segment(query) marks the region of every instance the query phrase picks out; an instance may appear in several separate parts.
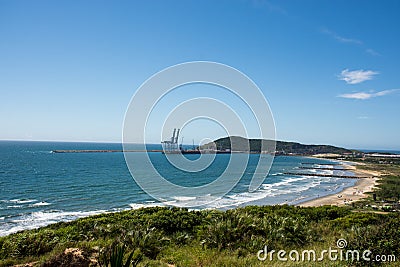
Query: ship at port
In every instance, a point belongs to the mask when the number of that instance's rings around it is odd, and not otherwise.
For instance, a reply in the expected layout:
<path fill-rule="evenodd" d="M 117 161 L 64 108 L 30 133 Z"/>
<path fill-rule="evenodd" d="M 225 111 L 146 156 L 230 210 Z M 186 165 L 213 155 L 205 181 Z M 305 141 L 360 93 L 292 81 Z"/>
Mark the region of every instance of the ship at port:
<path fill-rule="evenodd" d="M 180 145 L 179 143 L 179 139 L 180 129 L 178 128 L 179 129 L 174 128 L 173 131 L 171 138 L 167 140 L 161 142 L 163 150 L 162 151 L 163 154 L 229 154 L 231 153 L 230 149 L 218 150 L 216 146 L 210 148 L 202 149 L 201 150 L 199 146 L 195 147 L 193 142 L 193 146 L 192 149 L 185 149 L 183 148 L 182 139 Z"/>

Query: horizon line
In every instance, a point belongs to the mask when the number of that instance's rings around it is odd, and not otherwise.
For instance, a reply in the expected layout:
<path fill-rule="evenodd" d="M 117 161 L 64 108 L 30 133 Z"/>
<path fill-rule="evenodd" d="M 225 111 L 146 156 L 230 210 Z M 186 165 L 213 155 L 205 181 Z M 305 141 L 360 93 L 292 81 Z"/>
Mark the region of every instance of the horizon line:
<path fill-rule="evenodd" d="M 123 144 L 123 142 L 121 141 L 109 141 L 77 140 L 45 140 L 19 139 L 0 139 L 0 142 L 44 142 L 65 143 L 87 143 L 108 144 Z M 357 148 L 328 144 L 305 143 L 299 141 L 275 140 L 275 141 L 292 142 L 298 143 L 306 145 L 329 145 L 344 148 L 351 150 L 374 150 L 395 151 L 400 151 L 400 147 L 398 148 L 392 148 L 388 149 L 382 148 Z M 156 145 L 162 143 L 145 143 L 147 144 Z M 194 145 L 192 144 L 182 144 L 185 145 Z M 258 139 L 256 138 L 247 138 L 250 139 Z M 137 143 L 132 143 L 135 144 Z"/>

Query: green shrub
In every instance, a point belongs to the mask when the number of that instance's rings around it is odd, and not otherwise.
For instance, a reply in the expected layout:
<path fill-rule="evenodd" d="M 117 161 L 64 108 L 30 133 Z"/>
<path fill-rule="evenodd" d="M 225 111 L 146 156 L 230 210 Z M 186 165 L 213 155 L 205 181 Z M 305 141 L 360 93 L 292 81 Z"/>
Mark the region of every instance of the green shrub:
<path fill-rule="evenodd" d="M 398 215 L 391 217 L 379 224 L 374 225 L 358 226 L 354 227 L 348 235 L 347 237 L 348 245 L 349 243 L 348 249 L 362 251 L 369 249 L 372 253 L 371 258 L 373 258 L 377 255 L 395 255 L 396 259 L 399 259 L 400 255 L 400 238 L 399 240 L 400 232 L 400 216 Z"/>
<path fill-rule="evenodd" d="M 125 238 L 125 243 L 133 249 L 138 248 L 143 254 L 151 259 L 155 259 L 160 252 L 171 240 L 165 236 L 162 232 L 154 228 L 148 228 L 148 229 L 129 232 Z"/>
<path fill-rule="evenodd" d="M 240 246 L 244 246 L 248 245 L 247 241 L 251 240 L 253 233 L 256 232 L 256 228 L 255 221 L 252 217 L 245 213 L 243 215 L 239 210 L 233 211 L 229 210 L 224 213 L 220 214 L 212 219 L 209 224 L 199 231 L 199 236 L 202 244 L 208 247 L 214 248 L 218 248 L 219 250 L 226 249 L 232 249 L 236 248 Z"/>
<path fill-rule="evenodd" d="M 371 213 L 352 213 L 344 217 L 340 217 L 332 221 L 333 225 L 340 228 L 340 229 L 344 229 L 351 228 L 355 226 L 359 227 L 364 226 L 371 225 L 375 225 L 381 223 L 383 219 L 386 217 L 379 214 Z"/>
<path fill-rule="evenodd" d="M 103 267 L 128 267 L 133 266 L 133 267 L 137 266 L 140 261 L 142 260 L 142 256 L 139 250 L 135 250 L 130 253 L 127 257 L 126 261 L 124 263 L 124 258 L 126 258 L 126 249 L 125 245 L 121 245 L 117 244 L 119 245 L 115 245 L 107 250 L 102 251 L 99 257 L 98 261 L 100 266 Z"/>
<path fill-rule="evenodd" d="M 43 230 L 27 231 L 15 235 L 11 235 L 9 238 L 5 238 L 2 243 L 0 259 L 4 259 L 8 257 L 21 258 L 30 255 L 40 255 L 52 251 L 59 242 L 59 238 L 55 235 L 53 231 L 45 229 L 41 229 Z"/>
<path fill-rule="evenodd" d="M 312 240 L 315 235 L 312 230 L 309 223 L 302 217 L 283 217 L 275 215 L 271 215 L 266 217 L 262 219 L 262 227 L 261 229 L 266 237 L 267 243 L 270 247 L 277 247 L 299 245 L 304 245 L 308 243 Z"/>
<path fill-rule="evenodd" d="M 278 247 L 305 244 L 312 240 L 313 234 L 308 222 L 304 218 L 295 216 L 293 217 L 288 216 L 284 217 L 277 215 L 268 214 L 261 217 L 256 217 L 246 212 L 246 210 L 239 209 L 227 211 L 219 216 L 214 217 L 207 226 L 203 227 L 199 232 L 199 237 L 203 245 L 212 248 L 217 248 L 218 250 L 227 249 L 231 250 L 236 249 L 245 249 L 252 251 L 266 245 L 273 247 Z"/>
<path fill-rule="evenodd" d="M 125 245 L 124 258 L 125 264 L 130 252 L 134 252 L 133 258 L 141 256 L 143 260 L 142 264 L 163 264 L 162 260 L 176 261 L 184 265 L 219 265 L 211 260 L 215 257 L 219 257 L 221 265 L 225 262 L 235 262 L 240 265 L 244 265 L 265 245 L 272 249 L 320 246 L 324 242 L 331 242 L 339 236 L 345 236 L 354 247 L 372 247 L 378 252 L 397 252 L 400 244 L 396 239 L 400 234 L 399 215 L 356 213 L 347 207 L 326 207 L 306 208 L 284 205 L 278 206 L 251 206 L 224 211 L 213 210 L 191 211 L 177 208 L 155 207 L 93 216 L 66 223 L 59 223 L 35 230 L 21 232 L 0 238 L 0 267 L 28 261 L 38 260 L 42 262 L 68 248 L 75 247 L 90 251 L 96 246 L 105 248 L 111 259 L 111 244 Z M 179 250 L 169 258 L 164 251 Z M 190 260 L 184 260 L 185 251 L 191 251 Z M 63 256 L 55 260 L 60 262 L 68 261 L 68 257 Z M 206 253 L 214 253 L 212 257 Z"/>

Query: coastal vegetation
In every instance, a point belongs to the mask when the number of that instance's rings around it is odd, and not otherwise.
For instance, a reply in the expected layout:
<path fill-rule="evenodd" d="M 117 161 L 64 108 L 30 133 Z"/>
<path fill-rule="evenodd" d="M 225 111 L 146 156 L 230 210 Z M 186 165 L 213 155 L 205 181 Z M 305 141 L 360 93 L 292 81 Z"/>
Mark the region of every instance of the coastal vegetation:
<path fill-rule="evenodd" d="M 38 229 L 18 233 L 0 238 L 0 266 L 9 266 L 14 264 L 30 262 L 40 266 L 128 266 L 167 266 L 231 266 L 263 266 L 263 262 L 257 259 L 257 252 L 267 246 L 269 250 L 313 249 L 320 251 L 336 246 L 336 240 L 340 238 L 347 240 L 350 249 L 369 249 L 375 254 L 400 256 L 400 213 L 383 214 L 354 212 L 348 207 L 335 207 L 327 206 L 310 208 L 282 205 L 284 206 L 251 206 L 224 211 L 211 210 L 191 211 L 179 208 L 153 207 L 100 215 L 84 218 L 71 222 L 62 222 Z M 271 263 L 280 266 L 281 262 L 275 258 Z M 338 262 L 338 266 L 349 264 L 349 262 Z M 68 249 L 76 253 L 68 253 Z M 286 262 L 290 265 L 295 262 Z"/>
<path fill-rule="evenodd" d="M 378 170 L 383 173 L 375 191 L 353 205 L 342 207 L 331 206 L 303 207 L 283 205 L 269 206 L 249 206 L 224 211 L 216 210 L 191 210 L 167 207 L 151 207 L 87 217 L 70 222 L 62 222 L 38 229 L 24 231 L 0 238 L 0 266 L 12 266 L 18 264 L 25 264 L 20 266 L 192 266 L 298 266 L 300 262 L 290 261 L 281 261 L 275 256 L 264 261 L 258 260 L 257 253 L 267 247 L 269 251 L 313 250 L 319 253 L 330 248 L 337 249 L 337 241 L 344 239 L 348 245 L 343 249 L 362 251 L 371 250 L 370 258 L 384 255 L 388 266 L 397 266 L 400 256 L 400 214 L 397 209 L 400 193 L 400 165 L 392 162 L 370 162 L 364 159 L 364 164 L 358 167 L 368 170 Z M 383 261 L 368 261 L 348 259 L 333 262 L 326 256 L 320 261 L 306 261 L 306 266 L 319 266 L 323 265 L 336 266 L 366 266 L 379 265 Z"/>

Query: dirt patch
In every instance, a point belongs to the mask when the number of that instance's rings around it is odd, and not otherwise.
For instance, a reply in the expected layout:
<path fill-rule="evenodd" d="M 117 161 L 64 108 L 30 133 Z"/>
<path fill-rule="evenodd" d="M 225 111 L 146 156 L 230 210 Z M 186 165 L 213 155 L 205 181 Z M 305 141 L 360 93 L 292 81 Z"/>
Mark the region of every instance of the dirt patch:
<path fill-rule="evenodd" d="M 95 250 L 88 252 L 78 248 L 67 248 L 64 252 L 51 259 L 47 262 L 41 265 L 43 267 L 57 267 L 55 266 L 64 267 L 81 267 L 98 266 L 98 263 L 94 255 L 98 252 Z"/>

